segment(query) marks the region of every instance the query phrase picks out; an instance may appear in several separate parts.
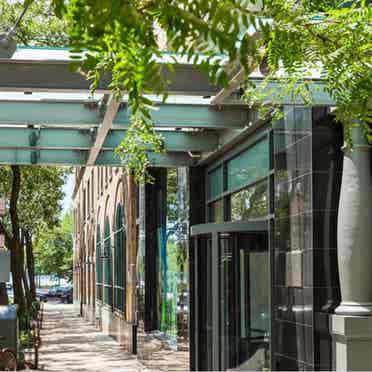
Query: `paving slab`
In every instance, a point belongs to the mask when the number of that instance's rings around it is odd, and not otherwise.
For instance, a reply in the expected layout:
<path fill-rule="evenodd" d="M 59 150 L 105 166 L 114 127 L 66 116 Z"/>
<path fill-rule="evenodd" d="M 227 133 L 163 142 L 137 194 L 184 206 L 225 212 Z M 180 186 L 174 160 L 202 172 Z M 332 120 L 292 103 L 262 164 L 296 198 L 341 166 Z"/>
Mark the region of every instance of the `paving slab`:
<path fill-rule="evenodd" d="M 125 371 L 130 372 L 143 371 L 148 370 L 137 359 L 135 356 L 125 351 L 122 346 L 112 338 L 103 334 L 87 321 L 80 317 L 73 305 L 53 303 L 46 303 L 44 309 L 44 315 L 43 328 L 41 333 L 42 343 L 40 351 L 40 370 L 49 371 L 77 371 L 81 372 L 90 371 L 96 372 L 107 371 Z"/>

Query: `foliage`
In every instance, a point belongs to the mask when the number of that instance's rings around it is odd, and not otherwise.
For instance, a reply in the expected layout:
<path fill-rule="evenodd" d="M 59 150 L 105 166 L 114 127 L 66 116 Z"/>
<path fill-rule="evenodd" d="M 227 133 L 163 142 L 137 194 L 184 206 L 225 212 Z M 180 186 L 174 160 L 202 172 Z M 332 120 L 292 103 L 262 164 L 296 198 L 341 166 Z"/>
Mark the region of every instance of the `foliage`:
<path fill-rule="evenodd" d="M 273 0 L 268 2 L 266 15 L 274 21 L 262 30 L 262 34 L 265 41 L 265 59 L 267 76 L 259 86 L 248 85 L 246 96 L 252 104 L 261 103 L 270 97 L 272 103 L 265 109 L 271 109 L 286 96 L 295 101 L 300 97 L 305 104 L 311 104 L 316 91 L 311 90 L 310 77 L 316 75 L 320 77 L 324 83 L 325 89 L 333 98 L 337 106 L 335 113 L 338 120 L 344 125 L 347 144 L 351 146 L 350 129 L 357 122 L 363 123 L 368 139 L 372 140 L 370 127 L 371 121 L 371 101 L 370 94 L 372 87 L 372 43 L 371 39 L 372 27 L 372 7 L 368 6 L 366 1 L 347 2 L 343 1 L 292 1 Z M 268 83 L 274 79 L 278 80 L 282 85 L 282 92 L 275 92 L 276 99 L 272 100 L 273 92 L 268 87 Z"/>
<path fill-rule="evenodd" d="M 49 0 L 39 0 L 32 3 L 25 15 L 16 31 L 15 37 L 19 44 L 29 46 L 65 46 L 69 44 L 68 40 L 68 36 L 65 32 L 65 25 L 64 21 L 56 17 L 54 13 Z M 0 0 L 0 13 L 1 17 L 0 32 L 8 32 L 15 24 L 24 7 L 21 1 Z"/>
<path fill-rule="evenodd" d="M 159 43 L 159 29 L 166 35 L 167 50 L 174 52 L 175 61 L 181 56 L 198 65 L 210 75 L 212 81 L 223 88 L 240 67 L 245 71 L 246 77 L 259 66 L 264 74 L 263 82 L 257 86 L 247 83 L 246 98 L 251 105 L 272 102 L 265 110 L 272 110 L 284 95 L 293 99 L 300 95 L 306 104 L 311 103 L 310 77 L 316 72 L 324 81 L 326 89 L 334 99 L 338 107 L 337 116 L 347 129 L 357 121 L 364 123 L 367 136 L 371 141 L 370 122 L 370 94 L 372 82 L 371 56 L 372 48 L 371 37 L 372 9 L 365 0 L 348 1 L 342 0 L 223 0 L 58 0 L 51 0 L 57 15 L 65 21 L 70 44 L 75 52 L 85 51 L 83 69 L 91 80 L 93 91 L 104 74 L 111 73 L 111 89 L 117 96 L 128 95 L 128 103 L 133 116 L 132 125 L 118 151 L 129 171 L 140 179 L 146 178 L 145 170 L 149 163 L 146 153 L 150 146 L 156 151 L 161 151 L 161 139 L 154 131 L 150 114 L 155 104 L 146 98 L 148 94 L 154 94 L 166 99 L 169 82 L 164 77 L 164 68 L 156 61 L 163 56 Z M 274 79 L 282 82 L 283 90 L 273 98 L 267 84 Z M 172 71 L 172 63 L 165 68 Z"/>
<path fill-rule="evenodd" d="M 162 152 L 163 147 L 163 143 L 161 135 L 157 134 L 154 129 L 154 125 L 150 117 L 142 117 L 142 113 L 137 113 L 132 119 L 132 123 L 128 130 L 126 137 L 126 141 L 120 144 L 115 151 L 122 159 L 129 169 L 131 169 L 136 179 L 141 182 L 152 181 L 151 176 L 146 172 L 149 162 L 147 155 L 147 151 L 151 148 L 156 153 Z M 137 164 L 141 164 L 140 168 Z"/>
<path fill-rule="evenodd" d="M 371 80 L 371 22 L 372 10 L 364 0 L 348 2 L 341 0 L 266 0 L 263 7 L 259 1 L 235 0 L 142 0 L 132 1 L 110 0 L 73 0 L 67 1 L 55 0 L 57 12 L 65 16 L 74 51 L 89 50 L 85 58 L 85 65 L 93 79 L 93 89 L 105 71 L 112 71 L 111 89 L 118 94 L 128 93 L 130 106 L 135 118 L 132 128 L 119 149 L 128 167 L 138 176 L 148 164 L 142 144 L 133 146 L 132 133 L 144 143 L 158 144 L 158 139 L 150 129 L 151 122 L 139 126 L 139 121 L 149 121 L 151 103 L 143 97 L 147 93 L 163 94 L 165 99 L 167 83 L 162 77 L 162 69 L 156 62 L 155 57 L 161 57 L 155 25 L 159 26 L 166 34 L 169 50 L 183 55 L 209 72 L 213 82 L 223 87 L 238 65 L 246 70 L 246 75 L 259 65 L 265 67 L 264 87 L 273 79 L 279 78 L 290 97 L 301 95 L 307 103 L 311 97 L 307 78 L 319 68 L 327 90 L 335 100 L 339 109 L 338 118 L 348 127 L 357 120 L 367 123 L 369 119 Z M 262 103 L 265 95 L 262 87 L 250 87 L 248 97 L 251 103 Z M 128 154 L 137 154 L 132 162 Z"/>
<path fill-rule="evenodd" d="M 156 152 L 161 150 L 161 142 L 159 136 L 154 133 L 150 114 L 154 104 L 145 97 L 149 93 L 162 96 L 166 100 L 168 82 L 164 78 L 164 69 L 156 62 L 162 55 L 158 42 L 158 31 L 160 27 L 166 34 L 168 47 L 171 51 L 184 55 L 209 73 L 213 81 L 224 86 L 229 78 L 222 63 L 227 59 L 232 60 L 231 68 L 240 62 L 243 66 L 247 66 L 246 53 L 248 49 L 254 54 L 256 47 L 248 33 L 243 36 L 240 46 L 235 46 L 241 32 L 240 24 L 247 23 L 247 14 L 236 7 L 237 0 L 220 1 L 216 0 L 191 1 L 185 0 L 138 0 L 134 1 L 106 0 L 93 1 L 73 0 L 69 1 L 55 0 L 56 12 L 67 20 L 70 39 L 74 52 L 80 52 L 86 48 L 84 67 L 88 72 L 88 76 L 92 81 L 92 88 L 95 89 L 101 77 L 108 72 L 112 73 L 111 90 L 118 95 L 128 94 L 128 103 L 133 116 L 132 125 L 118 151 L 128 169 L 139 179 L 143 179 L 148 162 L 145 150 L 152 146 Z M 171 63 L 166 68 L 172 70 Z"/>
<path fill-rule="evenodd" d="M 54 225 L 58 220 L 61 209 L 60 203 L 64 196 L 62 189 L 69 170 L 65 168 L 45 167 L 35 167 L 20 167 L 21 173 L 21 186 L 18 203 L 18 216 L 21 228 L 28 231 L 32 234 L 36 234 L 40 229 Z M 0 184 L 0 194 L 4 195 L 6 199 L 10 199 L 12 188 L 12 176 L 10 167 L 4 166 L 0 168 L 0 177 L 2 181 Z M 7 217 L 4 222 L 9 234 L 11 230 L 9 217 Z"/>
<path fill-rule="evenodd" d="M 56 225 L 51 228 L 45 228 L 38 236 L 35 246 L 36 270 L 38 274 L 54 275 L 60 278 L 65 278 L 71 281 L 72 279 L 73 244 L 72 234 L 73 224 L 73 215 L 72 211 L 68 211 L 63 217 L 60 225 Z"/>

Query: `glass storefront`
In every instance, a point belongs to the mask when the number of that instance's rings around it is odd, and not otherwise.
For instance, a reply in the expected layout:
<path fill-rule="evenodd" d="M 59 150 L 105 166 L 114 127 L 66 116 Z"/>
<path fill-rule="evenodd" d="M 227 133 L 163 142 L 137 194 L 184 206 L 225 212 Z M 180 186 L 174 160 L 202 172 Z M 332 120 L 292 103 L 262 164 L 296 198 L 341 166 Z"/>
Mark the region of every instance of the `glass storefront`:
<path fill-rule="evenodd" d="M 271 284 L 269 235 L 272 207 L 270 200 L 272 180 L 272 162 L 270 156 L 270 131 L 263 131 L 237 147 L 234 152 L 225 154 L 221 159 L 206 169 L 206 223 L 192 226 L 191 231 L 194 239 L 193 258 L 193 309 L 192 317 L 196 324 L 192 327 L 194 344 L 193 370 L 266 370 L 271 368 Z"/>
<path fill-rule="evenodd" d="M 202 370 L 223 370 L 236 368 L 240 370 L 262 370 L 270 367 L 270 283 L 267 221 L 263 221 L 258 225 L 238 224 L 234 228 L 234 223 L 220 224 L 208 224 L 200 225 L 203 230 L 202 234 L 196 234 L 197 254 L 197 260 L 196 297 L 199 301 L 196 307 L 195 319 L 197 319 L 195 338 L 198 344 L 197 369 Z"/>
<path fill-rule="evenodd" d="M 139 311 L 138 315 L 140 323 L 146 332 L 152 332 L 157 336 L 168 341 L 172 345 L 178 347 L 181 343 L 183 349 L 188 349 L 188 314 L 189 310 L 188 301 L 189 268 L 188 262 L 189 222 L 188 168 L 171 168 L 169 169 L 157 169 L 152 171 L 155 181 L 141 189 L 140 196 L 140 208 L 142 217 L 146 212 L 146 218 L 140 217 L 139 238 L 137 301 Z"/>

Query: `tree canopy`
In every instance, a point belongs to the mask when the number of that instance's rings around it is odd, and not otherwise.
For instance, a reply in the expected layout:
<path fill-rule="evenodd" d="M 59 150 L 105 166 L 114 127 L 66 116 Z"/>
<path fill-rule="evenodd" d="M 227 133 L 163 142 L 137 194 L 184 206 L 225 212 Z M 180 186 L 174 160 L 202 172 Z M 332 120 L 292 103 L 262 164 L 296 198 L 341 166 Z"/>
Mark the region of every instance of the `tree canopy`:
<path fill-rule="evenodd" d="M 338 108 L 337 115 L 347 130 L 357 121 L 363 122 L 367 137 L 372 140 L 369 125 L 371 120 L 370 115 L 372 79 L 371 58 L 372 53 L 371 32 L 372 9 L 366 0 L 347 1 L 343 0 L 169 0 L 51 0 L 57 16 L 61 18 L 73 52 L 84 52 L 84 67 L 94 89 L 104 73 L 112 73 L 111 89 L 118 96 L 128 93 L 128 102 L 133 114 L 132 125 L 118 151 L 127 167 L 138 178 L 143 178 L 148 164 L 146 154 L 149 142 L 154 146 L 155 151 L 162 152 L 161 137 L 154 132 L 150 109 L 155 105 L 148 99 L 147 94 L 157 94 L 167 98 L 167 82 L 162 77 L 162 68 L 156 61 L 166 44 L 167 50 L 183 55 L 209 73 L 211 80 L 222 87 L 226 87 L 230 78 L 241 68 L 245 77 L 246 99 L 252 106 L 267 101 L 266 83 L 273 79 L 279 79 L 285 92 L 292 96 L 300 95 L 308 103 L 311 99 L 309 84 L 314 72 L 323 80 L 326 89 L 334 99 Z M 260 86 L 252 86 L 248 80 L 249 74 L 259 67 L 265 78 Z M 45 1 L 35 0 L 35 4 L 45 4 Z"/>
<path fill-rule="evenodd" d="M 73 212 L 70 210 L 65 213 L 60 224 L 52 227 L 46 228 L 38 235 L 35 246 L 35 268 L 37 274 L 54 275 L 60 278 L 65 278 L 71 281 L 72 279 L 73 253 L 73 241 L 72 237 L 73 221 Z"/>
<path fill-rule="evenodd" d="M 53 8 L 49 0 L 39 0 L 31 2 L 30 6 L 18 27 L 15 34 L 15 38 L 20 45 L 31 46 L 56 46 L 63 47 L 69 45 L 69 39 L 65 27 L 65 22 L 54 14 Z M 18 1 L 0 0 L 0 32 L 8 32 L 14 26 L 24 7 L 27 2 Z"/>
<path fill-rule="evenodd" d="M 67 168 L 46 167 L 19 167 L 20 171 L 20 185 L 19 196 L 17 206 L 17 213 L 20 228 L 28 231 L 32 235 L 36 233 L 45 227 L 50 227 L 58 223 L 61 211 L 61 200 L 65 197 L 62 189 L 69 171 Z M 0 177 L 2 181 L 0 184 L 0 193 L 8 200 L 12 198 L 13 182 L 13 177 L 11 168 L 7 166 L 0 167 Z M 11 224 L 10 213 L 4 221 L 5 231 L 11 236 Z"/>
<path fill-rule="evenodd" d="M 111 89 L 119 94 L 129 93 L 129 103 L 136 118 L 133 122 L 134 132 L 146 134 L 136 140 L 147 142 L 149 135 L 157 145 L 158 139 L 144 123 L 152 120 L 148 108 L 153 104 L 145 98 L 145 93 L 157 93 L 166 95 L 166 82 L 161 79 L 161 68 L 153 59 L 161 53 L 158 41 L 157 25 L 165 32 L 168 50 L 183 54 L 209 72 L 212 81 L 225 87 L 233 70 L 243 67 L 247 77 L 252 70 L 262 65 L 266 66 L 267 81 L 279 77 L 290 93 L 300 93 L 299 82 L 302 87 L 302 97 L 308 90 L 309 77 L 319 69 L 326 88 L 337 103 L 339 119 L 348 127 L 358 119 L 365 123 L 369 122 L 370 96 L 372 85 L 371 55 L 372 51 L 371 34 L 372 8 L 368 6 L 367 1 L 321 0 L 314 1 L 300 0 L 272 0 L 258 1 L 236 0 L 141 0 L 136 1 L 106 0 L 73 0 L 69 1 L 55 0 L 57 13 L 64 16 L 67 22 L 71 45 L 76 52 L 86 48 L 89 52 L 85 58 L 85 64 L 91 72 L 90 76 L 96 84 L 104 71 L 112 71 Z M 126 159 L 132 151 L 141 152 L 133 146 L 133 132 L 129 134 L 120 148 Z M 262 87 L 249 88 L 249 98 L 254 104 L 262 99 Z M 137 167 L 132 162 L 128 162 L 131 168 Z M 139 163 L 146 163 L 140 157 Z"/>

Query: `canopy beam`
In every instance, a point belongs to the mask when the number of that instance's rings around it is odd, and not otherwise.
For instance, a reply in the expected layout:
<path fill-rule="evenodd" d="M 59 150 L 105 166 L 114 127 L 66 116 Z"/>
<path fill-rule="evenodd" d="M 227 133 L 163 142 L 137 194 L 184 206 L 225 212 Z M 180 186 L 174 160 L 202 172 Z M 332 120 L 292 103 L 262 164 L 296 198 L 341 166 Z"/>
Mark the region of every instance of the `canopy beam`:
<path fill-rule="evenodd" d="M 98 127 L 102 121 L 101 106 L 101 102 L 91 101 L 72 101 L 68 102 L 64 101 L 14 101 L 2 100 L 0 103 L 0 124 L 26 125 L 62 126 L 83 127 Z M 158 104 L 152 112 L 152 116 L 156 126 L 160 128 L 194 128 L 219 129 L 236 129 L 243 128 L 247 125 L 249 110 L 245 107 L 211 107 L 205 104 Z M 126 104 L 121 103 L 116 116 L 113 120 L 113 124 L 115 128 L 127 128 L 130 124 L 131 113 Z"/>
<path fill-rule="evenodd" d="M 85 151 L 89 152 L 94 143 L 95 137 L 95 130 L 66 128 L 39 128 L 5 127 L 0 126 L 0 148 L 5 149 L 30 150 L 28 149 L 43 150 L 68 150 Z M 217 150 L 219 143 L 219 138 L 217 134 L 211 132 L 189 131 L 163 130 L 158 132 L 163 138 L 164 151 L 181 152 L 211 152 Z M 101 149 L 114 151 L 119 146 L 127 132 L 125 129 L 111 129 L 107 134 Z"/>

